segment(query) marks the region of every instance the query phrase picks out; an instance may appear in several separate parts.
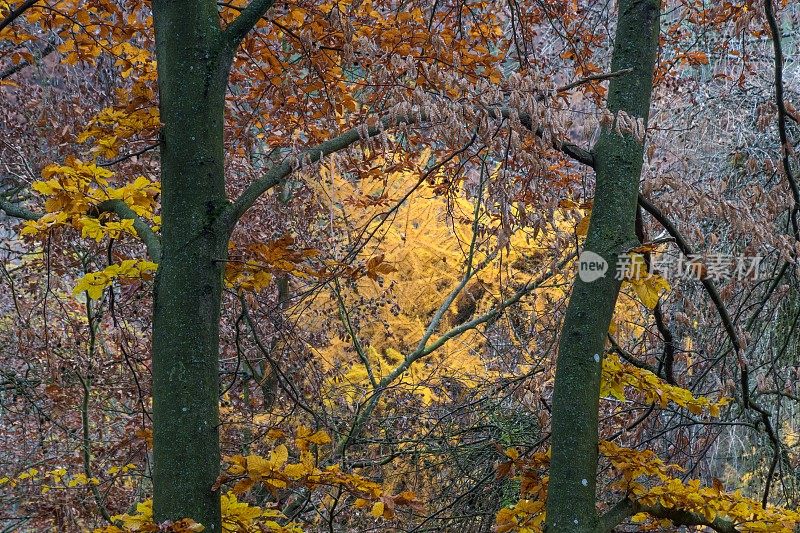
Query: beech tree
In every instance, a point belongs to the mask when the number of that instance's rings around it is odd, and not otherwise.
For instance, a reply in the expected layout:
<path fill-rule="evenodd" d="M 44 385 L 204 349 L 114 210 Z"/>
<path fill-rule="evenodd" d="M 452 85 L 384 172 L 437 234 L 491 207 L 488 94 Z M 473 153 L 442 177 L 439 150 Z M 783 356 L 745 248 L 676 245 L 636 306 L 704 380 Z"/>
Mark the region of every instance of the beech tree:
<path fill-rule="evenodd" d="M 614 276 L 591 283 L 577 279 L 567 309 L 559 346 L 553 399 L 551 480 L 547 508 L 548 531 L 597 531 L 596 504 L 596 485 L 601 359 L 621 282 Z M 604 128 L 592 150 L 596 179 L 592 216 L 584 248 L 598 254 L 611 264 L 617 264 L 617 258 L 637 246 L 635 226 L 639 184 L 644 153 L 644 134 L 649 116 L 653 75 L 657 56 L 660 24 L 660 1 L 635 1 L 618 3 L 618 18 L 612 63 L 612 71 L 630 71 L 611 81 L 606 106 L 613 118 Z M 626 117 L 635 127 L 621 128 L 619 124 Z"/>
<path fill-rule="evenodd" d="M 286 531 L 382 528 L 573 532 L 703 527 L 718 531 L 791 531 L 797 526 L 796 422 L 795 352 L 797 216 L 795 86 L 785 81 L 782 27 L 796 30 L 797 7 L 749 0 L 710 6 L 698 1 L 620 0 L 613 6 L 593 1 L 535 3 L 347 1 L 247 2 L 95 0 L 1 2 L 4 172 L 0 208 L 11 222 L 5 234 L 3 335 L 9 346 L 2 385 L 21 407 L 8 408 L 0 483 L 25 512 L 8 525 L 104 531 Z M 711 255 L 766 256 L 768 278 L 726 275 Z M 753 462 L 705 461 L 705 454 L 739 441 Z M 591 281 L 577 275 L 588 251 L 605 263 L 607 274 Z M 697 279 L 677 279 L 658 266 L 671 257 L 686 261 Z M 676 174 L 676 168 L 704 173 L 702 180 Z M 54 514 L 44 493 L 59 494 Z M 725 146 L 718 133 L 745 140 Z"/>

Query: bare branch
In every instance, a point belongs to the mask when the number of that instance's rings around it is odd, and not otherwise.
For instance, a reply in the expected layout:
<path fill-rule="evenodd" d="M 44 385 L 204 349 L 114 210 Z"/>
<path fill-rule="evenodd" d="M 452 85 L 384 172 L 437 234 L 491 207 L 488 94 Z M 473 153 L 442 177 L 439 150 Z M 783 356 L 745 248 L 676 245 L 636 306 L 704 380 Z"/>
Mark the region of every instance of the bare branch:
<path fill-rule="evenodd" d="M 788 137 L 786 121 L 789 116 L 784 98 L 783 64 L 784 62 L 780 32 L 774 11 L 773 0 L 764 0 L 765 13 L 772 36 L 774 55 L 774 75 L 775 97 L 778 113 L 778 128 L 782 153 L 782 165 L 793 196 L 793 205 L 790 216 L 795 239 L 800 240 L 800 226 L 796 217 L 800 211 L 800 188 L 791 168 L 789 156 L 791 150 Z"/>
<path fill-rule="evenodd" d="M 357 333 L 353 327 L 351 320 L 341 293 L 341 289 L 338 278 L 334 278 L 332 288 L 335 294 L 342 322 L 345 327 L 347 332 L 351 338 L 353 346 L 357 353 L 366 371 L 371 384 L 374 388 L 378 386 L 378 382 L 375 377 L 371 363 L 367 354 L 358 338 Z"/>
<path fill-rule="evenodd" d="M 623 359 L 630 364 L 636 367 L 647 371 L 655 375 L 660 377 L 658 369 L 638 359 L 622 348 L 613 336 L 609 332 L 607 336 L 611 346 L 610 352 L 615 352 Z"/>
<path fill-rule="evenodd" d="M 556 93 L 565 92 L 572 89 L 593 81 L 599 81 L 606 80 L 632 72 L 633 68 L 627 68 L 625 69 L 621 69 L 613 72 L 596 74 L 588 76 L 561 87 L 556 90 Z"/>
<path fill-rule="evenodd" d="M 156 143 L 145 146 L 145 147 L 134 152 L 129 153 L 121 156 L 113 160 L 103 163 L 98 163 L 98 166 L 103 167 L 109 167 L 125 161 L 134 157 L 136 157 L 154 149 L 159 148 L 160 144 L 159 143 Z"/>
<path fill-rule="evenodd" d="M 398 369 L 404 366 L 408 368 L 412 363 L 430 354 L 450 340 L 469 330 L 474 329 L 478 326 L 496 319 L 509 307 L 516 304 L 525 296 L 541 286 L 547 281 L 559 273 L 577 255 L 573 253 L 563 259 L 542 275 L 524 285 L 511 296 L 487 312 L 469 321 L 463 323 L 449 330 L 431 344 L 416 350 L 407 356 L 404 362 Z M 400 372 L 396 376 L 390 375 L 392 380 L 399 376 Z"/>

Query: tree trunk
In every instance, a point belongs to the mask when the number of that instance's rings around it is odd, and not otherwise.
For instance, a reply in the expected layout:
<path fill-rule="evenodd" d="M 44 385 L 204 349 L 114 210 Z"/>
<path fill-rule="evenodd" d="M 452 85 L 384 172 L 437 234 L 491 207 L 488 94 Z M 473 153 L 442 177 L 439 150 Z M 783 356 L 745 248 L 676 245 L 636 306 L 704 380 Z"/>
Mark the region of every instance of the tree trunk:
<path fill-rule="evenodd" d="M 219 327 L 223 263 L 226 257 L 228 234 L 214 222 L 225 203 L 223 127 L 227 66 L 220 62 L 220 29 L 216 4 L 209 1 L 153 0 L 153 8 L 157 55 L 161 122 L 162 252 L 155 289 L 153 337 L 154 514 L 157 522 L 190 518 L 203 524 L 207 532 L 221 532 L 219 493 L 212 488 L 219 474 L 218 405 L 219 383 L 218 375 Z"/>
<path fill-rule="evenodd" d="M 643 141 L 630 131 L 614 132 L 614 126 L 605 125 L 594 150 L 597 183 L 591 220 L 584 250 L 597 253 L 607 261 L 609 268 L 604 277 L 592 282 L 575 281 L 560 339 L 552 412 L 552 454 L 546 524 L 547 533 L 594 533 L 599 525 L 596 507 L 596 476 L 598 457 L 598 416 L 601 364 L 607 334 L 621 283 L 615 279 L 617 257 L 636 245 L 635 222 L 638 190 L 643 158 Z M 615 38 L 611 71 L 633 70 L 611 80 L 607 108 L 616 117 L 621 111 L 646 125 L 649 112 L 654 67 L 658 51 L 660 0 L 618 0 L 618 25 Z"/>

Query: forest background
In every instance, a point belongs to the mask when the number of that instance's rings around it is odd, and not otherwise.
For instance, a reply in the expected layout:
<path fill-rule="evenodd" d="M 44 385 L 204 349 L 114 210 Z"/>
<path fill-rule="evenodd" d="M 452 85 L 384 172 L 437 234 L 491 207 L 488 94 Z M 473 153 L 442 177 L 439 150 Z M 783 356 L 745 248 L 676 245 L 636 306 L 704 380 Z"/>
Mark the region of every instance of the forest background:
<path fill-rule="evenodd" d="M 800 8 L 787 0 L 472 1 L 321 0 L 228 2 L 204 0 L 0 0 L 0 201 L 2 280 L 0 335 L 0 526 L 5 531 L 525 531 L 572 532 L 708 530 L 794 532 L 800 523 L 798 292 L 800 77 L 797 58 Z M 577 274 L 587 249 L 608 264 L 606 276 L 592 281 Z"/>

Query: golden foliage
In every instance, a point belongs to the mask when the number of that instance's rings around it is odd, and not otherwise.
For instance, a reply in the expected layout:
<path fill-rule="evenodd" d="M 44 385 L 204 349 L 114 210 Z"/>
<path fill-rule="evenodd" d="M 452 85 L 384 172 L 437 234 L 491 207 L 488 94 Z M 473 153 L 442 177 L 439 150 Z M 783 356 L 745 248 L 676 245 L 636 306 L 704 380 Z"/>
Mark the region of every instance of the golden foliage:
<path fill-rule="evenodd" d="M 99 242 L 105 237 L 117 238 L 124 232 L 134 234 L 133 221 L 109 222 L 104 214 L 97 212 L 99 204 L 108 200 L 121 200 L 139 216 L 157 223 L 160 221 L 155 213 L 157 207 L 156 198 L 160 191 L 159 184 L 139 175 L 134 181 L 118 187 L 110 186 L 114 173 L 93 163 L 85 163 L 75 158 L 68 158 L 65 165 L 48 165 L 42 172 L 43 180 L 34 182 L 32 188 L 46 198 L 44 206 L 47 213 L 38 220 L 25 222 L 20 234 L 24 236 L 38 237 L 53 227 L 68 225 L 82 231 L 82 236 L 92 238 Z"/>
<path fill-rule="evenodd" d="M 715 402 L 704 397 L 695 397 L 686 389 L 667 383 L 651 372 L 623 362 L 616 355 L 610 354 L 604 357 L 601 384 L 601 396 L 605 397 L 610 396 L 622 401 L 626 400 L 625 387 L 631 387 L 644 397 L 646 402 L 658 404 L 662 409 L 670 402 L 689 410 L 693 414 L 700 414 L 706 409 L 711 416 L 719 416 L 720 408 L 729 403 L 730 398 L 723 398 Z"/>
<path fill-rule="evenodd" d="M 624 279 L 626 283 L 632 287 L 642 303 L 646 307 L 651 310 L 655 308 L 662 293 L 670 290 L 670 286 L 666 279 L 658 274 L 648 272 L 645 260 L 643 255 L 638 253 L 633 253 L 628 256 L 630 264 L 625 265 Z"/>
<path fill-rule="evenodd" d="M 223 532 L 228 533 L 247 533 L 257 531 L 273 533 L 302 533 L 302 529 L 294 523 L 280 524 L 277 520 L 287 519 L 281 512 L 274 509 L 264 509 L 239 501 L 234 493 L 229 493 L 221 495 L 221 508 Z M 153 517 L 152 500 L 147 500 L 137 504 L 135 513 L 111 516 L 116 525 L 95 529 L 93 533 L 154 533 L 158 532 L 185 533 L 201 532 L 205 530 L 203 525 L 192 520 L 185 518 L 169 524 L 156 524 Z"/>
<path fill-rule="evenodd" d="M 390 154 L 372 158 L 372 167 L 363 171 L 367 177 L 355 182 L 341 175 L 334 162 L 321 168 L 321 174 L 306 181 L 324 213 L 339 236 L 333 252 L 345 256 L 351 246 L 359 250 L 355 260 L 344 265 L 332 264 L 329 269 L 341 268 L 345 275 L 342 285 L 329 284 L 329 292 L 314 298 L 313 311 L 330 316 L 345 314 L 343 322 L 360 317 L 369 308 L 371 320 L 359 320 L 358 332 L 346 329 L 341 335 L 329 335 L 327 345 L 313 347 L 324 370 L 329 373 L 326 399 L 356 404 L 371 389 L 370 372 L 377 382 L 406 366 L 406 358 L 420 346 L 419 342 L 429 334 L 427 344 L 436 343 L 443 334 L 493 309 L 505 298 L 546 270 L 545 251 L 553 243 L 541 233 L 534 238 L 522 228 L 505 227 L 479 190 L 472 199 L 461 187 L 446 194 L 434 194 L 422 177 L 435 181 L 437 174 L 428 168 L 432 163 L 431 151 L 425 150 L 412 161 L 397 160 Z M 499 371 L 488 366 L 482 355 L 486 340 L 480 328 L 468 328 L 426 357 L 412 363 L 393 383 L 391 394 L 406 392 L 426 405 L 442 400 L 449 383 L 456 382 L 470 389 L 483 380 L 500 376 Z M 564 289 L 555 286 L 562 274 L 555 275 L 551 287 L 541 289 L 518 306 L 520 313 L 533 312 L 535 306 L 547 307 L 548 302 L 564 297 Z M 463 279 L 467 264 L 472 271 L 470 279 L 430 333 L 430 322 L 450 293 Z M 351 243 L 352 235 L 373 236 L 367 243 Z M 535 336 L 530 337 L 521 351 L 534 348 Z M 352 337 L 364 340 L 360 352 Z M 518 372 L 525 372 L 527 361 L 522 361 Z"/>
<path fill-rule="evenodd" d="M 761 502 L 745 497 L 738 491 L 731 493 L 724 491 L 717 482 L 712 487 L 704 486 L 696 479 L 685 481 L 672 476 L 671 472 L 684 470 L 676 465 L 666 465 L 650 450 L 641 451 L 622 447 L 608 441 L 602 441 L 599 446 L 599 453 L 608 460 L 617 476 L 609 488 L 645 507 L 661 506 L 665 509 L 692 513 L 710 522 L 718 517 L 732 523 L 742 533 L 773 531 L 779 533 L 793 533 L 794 529 L 800 522 L 800 513 L 790 509 L 775 507 L 762 508 Z M 541 454 L 530 459 L 520 459 L 515 449 L 506 453 L 511 459 L 511 468 L 518 471 L 524 483 L 527 477 L 527 490 L 521 493 L 520 501 L 499 511 L 496 517 L 496 528 L 498 532 L 540 533 L 545 519 L 546 478 L 540 478 L 537 472 L 546 466 L 547 455 Z M 670 527 L 670 520 L 655 519 L 641 512 L 630 519 L 643 530 L 660 526 Z"/>
<path fill-rule="evenodd" d="M 406 491 L 394 496 L 384 493 L 381 485 L 356 474 L 342 472 L 338 465 L 320 466 L 319 454 L 312 451 L 312 446 L 321 447 L 332 443 L 330 436 L 323 431 L 314 431 L 302 425 L 296 431 L 294 437 L 294 447 L 297 451 L 296 460 L 290 460 L 289 448 L 284 444 L 279 444 L 273 449 L 268 457 L 252 454 L 247 456 L 237 455 L 226 458 L 227 465 L 217 484 L 234 483 L 231 494 L 242 494 L 250 490 L 258 483 L 274 493 L 286 489 L 304 487 L 310 490 L 322 488 L 338 488 L 355 498 L 354 505 L 359 508 L 373 502 L 372 514 L 381 509 L 380 516 L 392 518 L 396 506 L 416 506 L 417 502 L 414 493 Z"/>
<path fill-rule="evenodd" d="M 703 486 L 699 480 L 693 479 L 685 482 L 670 475 L 671 471 L 683 471 L 679 466 L 666 465 L 649 450 L 639 451 L 621 447 L 611 442 L 605 441 L 600 444 L 600 451 L 609 461 L 621 478 L 612 484 L 612 488 L 619 490 L 642 505 L 649 506 L 661 505 L 665 508 L 689 512 L 701 516 L 710 522 L 718 517 L 733 523 L 740 532 L 753 532 L 770 531 L 778 533 L 792 533 L 800 521 L 800 513 L 786 508 L 772 507 L 763 508 L 760 502 L 743 496 L 740 491 L 731 493 L 723 491 L 720 483 L 710 487 Z M 635 516 L 635 521 L 642 522 L 647 519 L 642 516 Z"/>
<path fill-rule="evenodd" d="M 138 279 L 150 279 L 158 266 L 157 264 L 146 260 L 131 259 L 125 260 L 118 264 L 113 264 L 97 272 L 88 273 L 79 279 L 73 291 L 76 295 L 85 291 L 90 299 L 99 299 L 102 295 L 104 289 L 108 287 L 116 280 L 123 280 L 128 281 Z"/>

